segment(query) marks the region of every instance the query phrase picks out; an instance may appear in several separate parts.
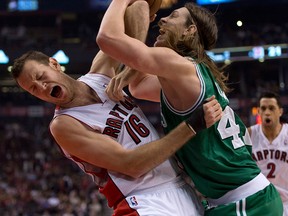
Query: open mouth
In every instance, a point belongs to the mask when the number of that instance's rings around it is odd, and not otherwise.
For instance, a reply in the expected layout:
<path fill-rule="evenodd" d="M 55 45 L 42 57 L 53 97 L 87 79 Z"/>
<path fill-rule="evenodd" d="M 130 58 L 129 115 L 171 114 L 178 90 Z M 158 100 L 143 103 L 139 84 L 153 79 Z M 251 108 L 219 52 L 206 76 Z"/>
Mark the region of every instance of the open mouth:
<path fill-rule="evenodd" d="M 265 119 L 266 124 L 267 123 L 270 123 L 272 121 L 269 119 Z"/>
<path fill-rule="evenodd" d="M 160 35 L 162 35 L 166 32 L 162 29 L 159 30 Z"/>
<path fill-rule="evenodd" d="M 57 86 L 53 87 L 53 88 L 50 94 L 53 98 L 54 97 L 58 98 L 60 96 L 61 92 L 61 87 L 60 86 Z"/>

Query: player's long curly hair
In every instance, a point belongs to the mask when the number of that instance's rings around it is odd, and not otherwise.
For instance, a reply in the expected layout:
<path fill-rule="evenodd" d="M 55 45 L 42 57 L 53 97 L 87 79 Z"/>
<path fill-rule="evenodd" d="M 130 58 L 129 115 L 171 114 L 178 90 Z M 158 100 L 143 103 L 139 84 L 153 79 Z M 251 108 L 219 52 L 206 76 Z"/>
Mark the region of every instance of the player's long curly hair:
<path fill-rule="evenodd" d="M 215 16 L 210 11 L 205 8 L 189 2 L 184 5 L 189 11 L 190 15 L 187 19 L 186 23 L 186 27 L 189 27 L 190 25 L 194 25 L 198 28 L 195 34 L 188 34 L 184 36 L 179 32 L 167 32 L 168 36 L 168 46 L 170 47 L 178 53 L 183 56 L 187 56 L 191 57 L 198 63 L 202 63 L 206 65 L 211 71 L 223 91 L 227 93 L 231 90 L 226 86 L 226 82 L 228 78 L 224 73 L 223 68 L 218 67 L 212 59 L 207 55 L 206 50 L 210 50 L 214 48 L 217 41 L 218 33 L 218 28 L 216 22 Z"/>

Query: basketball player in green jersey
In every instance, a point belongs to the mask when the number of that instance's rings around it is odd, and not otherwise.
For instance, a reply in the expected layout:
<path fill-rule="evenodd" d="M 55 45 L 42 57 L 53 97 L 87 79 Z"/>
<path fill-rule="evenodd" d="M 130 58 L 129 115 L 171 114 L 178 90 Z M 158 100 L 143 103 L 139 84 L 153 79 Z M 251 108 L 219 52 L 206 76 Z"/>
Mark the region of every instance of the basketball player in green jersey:
<path fill-rule="evenodd" d="M 169 132 L 185 119 L 194 115 L 195 110 L 208 96 L 215 95 L 222 107 L 224 114 L 220 121 L 208 129 L 197 133 L 196 137 L 178 151 L 176 155 L 184 169 L 191 178 L 196 188 L 205 198 L 205 215 L 222 216 L 283 216 L 283 205 L 278 192 L 262 173 L 251 156 L 251 142 L 245 125 L 229 106 L 229 102 L 225 94 L 229 89 L 225 85 L 226 78 L 218 67 L 208 56 L 205 51 L 212 49 L 216 42 L 218 31 L 214 15 L 207 10 L 192 3 L 188 3 L 183 7 L 176 9 L 169 16 L 159 19 L 159 34 L 153 47 L 148 47 L 143 43 L 128 36 L 125 32 L 123 17 L 127 6 L 136 0 L 113 0 L 104 16 L 97 38 L 97 42 L 102 51 L 119 61 L 140 72 L 131 71 L 120 75 L 110 82 L 108 93 L 116 100 L 121 99 L 121 95 L 117 92 L 130 81 L 129 90 L 135 97 L 155 101 L 161 101 L 161 111 L 162 123 L 165 133 Z"/>

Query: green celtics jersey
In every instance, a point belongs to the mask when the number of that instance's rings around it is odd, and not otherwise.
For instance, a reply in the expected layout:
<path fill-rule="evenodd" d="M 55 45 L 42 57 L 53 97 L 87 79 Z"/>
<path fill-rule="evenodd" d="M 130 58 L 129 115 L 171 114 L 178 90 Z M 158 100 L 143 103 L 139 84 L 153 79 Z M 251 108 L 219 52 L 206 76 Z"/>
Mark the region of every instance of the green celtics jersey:
<path fill-rule="evenodd" d="M 196 108 L 200 104 L 208 97 L 215 95 L 223 110 L 223 117 L 215 124 L 209 128 L 200 132 L 176 153 L 178 159 L 184 167 L 185 170 L 192 179 L 198 191 L 205 196 L 213 199 L 217 199 L 229 191 L 234 189 L 248 182 L 260 173 L 260 169 L 257 166 L 251 155 L 252 146 L 247 129 L 239 117 L 229 106 L 229 101 L 215 80 L 208 68 L 201 64 L 195 64 L 201 84 L 201 93 L 198 100 L 192 108 L 186 111 L 177 111 L 170 106 L 163 93 L 161 95 L 161 121 L 165 133 L 167 133 L 177 126 L 181 122 L 190 116 Z"/>

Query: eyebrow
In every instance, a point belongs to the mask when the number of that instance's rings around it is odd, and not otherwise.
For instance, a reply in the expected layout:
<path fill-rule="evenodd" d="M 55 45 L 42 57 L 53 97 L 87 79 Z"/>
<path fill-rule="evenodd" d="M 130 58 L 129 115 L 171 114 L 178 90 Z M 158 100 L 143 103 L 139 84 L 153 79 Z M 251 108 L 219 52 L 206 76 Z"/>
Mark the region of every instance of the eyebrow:
<path fill-rule="evenodd" d="M 179 15 L 179 11 L 177 10 L 175 10 L 171 12 L 171 15 L 175 15 L 173 14 Z"/>

